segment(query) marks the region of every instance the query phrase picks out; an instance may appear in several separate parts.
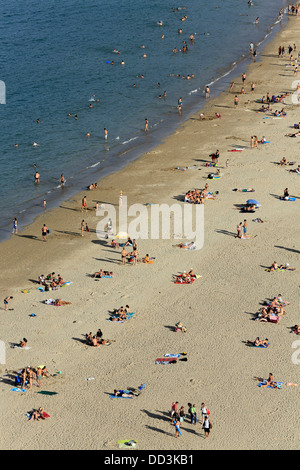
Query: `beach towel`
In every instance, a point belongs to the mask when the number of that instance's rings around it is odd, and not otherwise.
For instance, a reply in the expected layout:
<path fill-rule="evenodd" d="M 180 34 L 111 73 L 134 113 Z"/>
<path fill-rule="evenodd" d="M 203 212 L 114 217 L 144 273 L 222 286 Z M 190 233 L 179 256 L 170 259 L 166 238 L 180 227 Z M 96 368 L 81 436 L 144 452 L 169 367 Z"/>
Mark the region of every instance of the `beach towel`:
<path fill-rule="evenodd" d="M 165 365 L 166 364 L 173 364 L 177 363 L 177 358 L 169 358 L 165 357 L 163 358 L 158 358 L 155 360 L 155 364 L 161 364 Z"/>
<path fill-rule="evenodd" d="M 277 381 L 275 382 L 277 386 L 276 388 L 274 387 L 272 387 L 268 385 L 266 388 L 275 389 L 275 390 L 278 389 L 282 388 L 282 385 L 284 385 L 284 382 L 279 382 Z M 266 384 L 266 381 L 261 381 L 263 382 L 259 382 L 258 385 L 260 388 L 261 386 Z"/>
<path fill-rule="evenodd" d="M 126 314 L 126 318 L 125 320 L 115 321 L 112 323 L 123 323 L 127 321 L 132 318 L 135 313 L 136 312 L 130 312 L 132 313 L 128 313 Z M 116 314 L 111 314 L 110 318 L 106 320 L 108 321 L 112 321 L 111 318 L 118 318 L 118 315 Z"/>
<path fill-rule="evenodd" d="M 251 344 L 251 347 L 257 348 L 261 348 L 265 349 L 268 348 L 269 344 L 268 342 L 266 346 L 262 345 L 257 345 Z"/>
<path fill-rule="evenodd" d="M 133 395 L 129 397 L 119 396 L 115 396 L 113 393 L 112 395 L 111 393 L 110 398 L 116 398 L 131 399 L 135 397 Z M 130 391 L 128 390 L 118 390 L 119 393 L 128 393 L 129 395 Z"/>
<path fill-rule="evenodd" d="M 189 281 L 183 281 L 181 282 L 176 280 L 176 281 L 173 282 L 176 284 L 182 285 L 187 284 L 192 284 L 195 280 L 195 278 L 193 278 Z"/>
<path fill-rule="evenodd" d="M 28 390 L 16 387 L 14 387 L 10 390 L 12 391 L 19 392 L 25 392 Z"/>
<path fill-rule="evenodd" d="M 280 198 L 280 200 L 285 201 L 294 201 L 297 199 L 294 197 L 290 197 L 288 198 Z"/>

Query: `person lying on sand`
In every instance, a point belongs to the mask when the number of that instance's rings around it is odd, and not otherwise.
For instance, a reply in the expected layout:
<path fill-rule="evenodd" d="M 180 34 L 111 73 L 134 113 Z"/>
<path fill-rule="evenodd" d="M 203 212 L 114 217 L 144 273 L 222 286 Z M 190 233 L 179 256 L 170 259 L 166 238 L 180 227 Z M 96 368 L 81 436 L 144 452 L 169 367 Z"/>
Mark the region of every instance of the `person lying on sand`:
<path fill-rule="evenodd" d="M 300 174 L 300 165 L 297 165 L 299 166 L 295 169 L 291 169 L 290 172 Z"/>
<path fill-rule="evenodd" d="M 299 132 L 291 133 L 285 135 L 285 136 L 292 137 L 300 136 L 300 130 Z"/>
<path fill-rule="evenodd" d="M 248 204 L 240 208 L 241 212 L 249 212 L 254 213 L 256 208 L 255 204 Z"/>
<path fill-rule="evenodd" d="M 66 305 L 68 305 L 72 303 L 70 302 L 64 301 L 61 299 L 56 299 L 55 301 L 54 299 L 53 305 L 61 306 Z"/>
<path fill-rule="evenodd" d="M 276 382 L 274 380 L 273 374 L 271 373 L 269 373 L 269 376 L 267 380 L 263 382 L 266 382 L 262 384 L 261 383 L 261 387 L 268 387 L 268 386 L 273 388 L 277 388 L 278 386 Z M 258 378 L 255 378 L 259 381 L 262 381 Z"/>
<path fill-rule="evenodd" d="M 254 192 L 256 191 L 252 188 L 246 188 L 244 189 L 240 188 L 237 188 L 233 189 L 233 191 L 242 192 Z"/>
<path fill-rule="evenodd" d="M 175 282 L 184 283 L 191 283 L 193 279 L 194 280 L 196 276 L 193 274 L 187 273 L 185 270 L 182 274 L 175 276 Z"/>
<path fill-rule="evenodd" d="M 189 242 L 191 243 L 180 243 L 175 246 L 181 248 L 186 249 L 191 249 L 194 245 L 195 247 L 195 243 L 193 242 Z"/>
<path fill-rule="evenodd" d="M 260 340 L 258 336 L 254 341 L 248 340 L 247 339 L 246 344 L 256 346 L 262 346 L 266 347 L 268 344 L 268 340 L 267 338 L 263 340 Z"/>
<path fill-rule="evenodd" d="M 93 274 L 93 278 L 102 278 L 108 276 L 113 276 L 113 272 L 105 271 L 104 272 L 101 268 L 100 271 L 96 272 Z"/>
<path fill-rule="evenodd" d="M 278 264 L 275 260 L 272 265 L 271 265 L 269 269 L 270 271 L 274 271 L 279 269 L 280 270 L 292 270 L 292 271 L 296 269 L 297 268 L 290 268 L 288 263 L 287 263 L 284 265 L 278 265 Z"/>
<path fill-rule="evenodd" d="M 125 390 L 114 390 L 114 391 L 113 395 L 117 397 L 128 397 L 132 398 L 138 396 L 139 396 L 139 394 L 135 394 L 133 391 L 129 390 L 123 391 Z"/>

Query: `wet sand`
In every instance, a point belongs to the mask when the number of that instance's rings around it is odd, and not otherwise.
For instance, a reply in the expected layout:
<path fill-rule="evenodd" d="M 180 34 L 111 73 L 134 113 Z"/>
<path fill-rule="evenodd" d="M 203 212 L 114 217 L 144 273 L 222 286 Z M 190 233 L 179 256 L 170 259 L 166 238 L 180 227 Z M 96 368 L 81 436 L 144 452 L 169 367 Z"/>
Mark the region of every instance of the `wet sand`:
<path fill-rule="evenodd" d="M 1 266 L 0 285 L 2 297 L 13 296 L 7 312 L 1 311 L 1 339 L 6 345 L 6 363 L 1 366 L 1 408 L 3 419 L 1 449 L 116 449 L 118 439 L 136 439 L 140 450 L 251 449 L 297 449 L 299 445 L 299 425 L 298 421 L 299 387 L 285 386 L 280 390 L 260 389 L 254 377 L 267 377 L 270 371 L 278 381 L 299 383 L 299 365 L 292 363 L 293 343 L 297 338 L 289 328 L 299 322 L 299 216 L 299 175 L 288 172 L 293 167 L 281 167 L 277 164 L 283 156 L 298 163 L 299 138 L 285 137 L 299 120 L 299 109 L 288 95 L 283 104 L 272 105 L 272 110 L 285 108 L 288 116 L 278 119 L 271 115 L 257 112 L 260 106 L 256 101 L 263 96 L 296 91 L 292 84 L 297 79 L 287 57 L 277 58 L 278 46 L 296 43 L 300 30 L 299 18 L 290 18 L 288 23 L 265 48 L 257 61 L 247 68 L 246 95 L 240 95 L 242 77 L 236 77 L 234 88 L 209 101 L 203 111 L 206 118 L 220 112 L 222 118 L 199 120 L 200 111 L 183 124 L 163 143 L 124 169 L 101 180 L 97 190 L 82 193 L 36 219 L 32 224 L 0 245 Z M 140 257 L 148 253 L 156 258 L 154 264 L 121 265 L 121 249 L 112 249 L 106 241 L 98 239 L 95 231 L 98 220 L 95 211 L 96 202 L 117 205 L 120 189 L 128 198 L 128 206 L 135 203 L 184 204 L 181 199 L 188 189 L 203 188 L 208 181 L 210 191 L 220 191 L 216 199 L 205 201 L 205 238 L 203 250 L 189 251 L 174 247 L 178 240 L 137 240 Z M 182 424 L 182 436 L 177 440 L 168 413 L 174 400 L 187 409 L 188 402 L 195 403 L 199 419 L 202 401 L 210 408 L 213 427 L 209 440 L 204 440 L 201 424 L 191 425 L 188 419 Z M 50 373 L 62 373 L 48 379 L 42 378 L 42 390 L 56 391 L 57 395 L 39 395 L 37 385 L 25 393 L 12 392 L 14 372 L 28 365 L 34 366 L 46 364 Z M 289 303 L 287 313 L 279 324 L 254 322 L 253 318 L 264 300 L 280 293 Z M 40 292 L 36 283 L 38 276 L 54 271 L 73 284 L 52 292 Z M 128 303 L 135 316 L 124 324 L 107 322 L 108 312 Z M 105 338 L 114 340 L 111 345 L 92 348 L 84 344 L 84 334 L 98 329 L 102 329 Z M 144 382 L 145 388 L 140 396 L 131 400 L 108 398 L 113 390 L 139 386 Z M 172 282 L 172 275 L 191 268 L 201 276 L 191 285 L 177 285 Z M 207 177 L 214 169 L 205 167 L 215 149 L 220 149 L 221 179 L 207 181 Z M 156 365 L 155 358 L 186 351 L 188 360 L 172 365 Z M 28 422 L 26 412 L 41 405 L 51 417 L 43 422 Z M 253 214 L 241 214 L 237 205 L 244 204 L 249 197 L 257 199 L 262 206 Z M 244 341 L 258 337 L 270 339 L 270 346 L 266 350 L 245 347 Z M 280 264 L 289 263 L 296 271 L 267 273 L 264 269 L 275 260 Z M 236 225 L 244 219 L 248 221 L 249 240 L 236 240 Z M 100 268 L 114 272 L 114 278 L 95 280 L 89 276 Z M 250 150 L 251 135 L 265 136 L 269 143 Z M 73 304 L 60 307 L 43 304 L 47 298 L 61 298 Z M 8 347 L 27 337 L 30 350 L 22 350 Z M 279 199 L 286 187 L 296 199 L 293 203 Z M 45 244 L 40 231 L 44 222 L 52 230 Z M 174 326 L 180 320 L 187 328 L 187 334 L 174 333 Z M 80 236 L 81 219 L 88 222 L 91 231 Z M 255 187 L 255 193 L 233 192 L 234 188 Z M 177 171 L 172 168 L 198 165 L 200 170 Z M 81 214 L 81 198 L 87 196 L 88 212 Z M 233 102 L 236 93 L 240 99 L 236 110 Z M 228 152 L 239 146 L 246 148 L 241 152 Z M 249 91 L 252 80 L 256 84 L 255 93 Z M 252 222 L 259 216 L 265 223 Z"/>

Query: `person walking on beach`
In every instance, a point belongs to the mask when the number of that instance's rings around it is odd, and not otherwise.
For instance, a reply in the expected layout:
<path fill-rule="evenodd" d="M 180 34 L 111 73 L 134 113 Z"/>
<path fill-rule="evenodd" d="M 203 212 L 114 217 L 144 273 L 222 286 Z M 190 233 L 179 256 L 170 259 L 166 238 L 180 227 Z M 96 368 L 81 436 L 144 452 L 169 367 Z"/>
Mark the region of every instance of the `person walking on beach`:
<path fill-rule="evenodd" d="M 46 224 L 43 224 L 42 231 L 42 236 L 45 242 L 47 241 L 46 236 L 47 238 L 47 228 Z"/>
<path fill-rule="evenodd" d="M 87 211 L 87 205 L 86 196 L 84 196 L 82 200 L 81 212 L 83 212 L 84 209 L 86 213 Z"/>
<path fill-rule="evenodd" d="M 4 310 L 7 311 L 8 307 L 8 305 L 9 301 L 13 299 L 13 297 L 11 296 L 9 296 L 5 298 L 4 301 Z"/>
<path fill-rule="evenodd" d="M 173 420 L 173 423 L 175 427 L 175 436 L 176 438 L 182 436 L 182 434 L 180 428 L 180 420 L 178 416 Z"/>
<path fill-rule="evenodd" d="M 13 228 L 12 233 L 17 233 L 17 218 L 14 218 L 13 224 Z"/>
<path fill-rule="evenodd" d="M 81 223 L 81 235 L 83 238 L 84 227 L 85 229 L 85 223 L 84 218 Z"/>
<path fill-rule="evenodd" d="M 209 434 L 212 427 L 211 421 L 209 419 L 207 415 L 206 414 L 204 420 L 203 424 L 203 428 L 205 437 L 205 439 L 209 437 Z"/>
<path fill-rule="evenodd" d="M 235 95 L 234 100 L 234 104 L 235 110 L 237 108 L 239 101 L 238 97 L 236 96 L 238 95 Z"/>
<path fill-rule="evenodd" d="M 243 86 L 246 80 L 246 73 L 243 73 L 242 76 L 242 80 Z"/>

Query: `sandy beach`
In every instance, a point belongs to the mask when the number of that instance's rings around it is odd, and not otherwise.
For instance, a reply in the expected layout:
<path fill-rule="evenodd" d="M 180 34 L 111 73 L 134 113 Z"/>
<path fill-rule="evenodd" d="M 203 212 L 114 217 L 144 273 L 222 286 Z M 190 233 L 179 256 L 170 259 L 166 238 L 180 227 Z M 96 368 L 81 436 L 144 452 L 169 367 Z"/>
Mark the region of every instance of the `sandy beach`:
<path fill-rule="evenodd" d="M 1 449 L 40 450 L 117 450 L 119 440 L 135 439 L 138 450 L 267 449 L 290 450 L 299 448 L 299 386 L 284 385 L 281 389 L 260 388 L 255 377 L 267 378 L 270 372 L 281 382 L 300 383 L 299 364 L 294 363 L 297 336 L 290 329 L 299 322 L 299 174 L 289 172 L 299 165 L 299 137 L 291 138 L 285 134 L 296 132 L 293 125 L 299 122 L 299 106 L 293 103 L 294 83 L 299 78 L 290 64 L 289 56 L 278 57 L 278 45 L 298 45 L 293 57 L 298 57 L 300 26 L 300 17 L 290 17 L 288 23 L 264 49 L 257 60 L 246 69 L 245 94 L 241 94 L 242 78 L 237 76 L 232 90 L 227 89 L 184 123 L 160 145 L 119 172 L 106 177 L 98 183 L 98 190 L 83 192 L 36 219 L 32 224 L 0 245 L 1 261 L 0 286 L 2 298 L 13 296 L 6 311 L 1 309 L 1 339 L 6 345 L 6 361 L 1 366 L 1 404 L 2 420 Z M 99 240 L 95 232 L 98 220 L 95 209 L 96 203 L 118 205 L 120 190 L 127 196 L 128 204 L 185 204 L 183 197 L 189 189 L 203 188 L 207 182 L 211 192 L 219 192 L 214 200 L 205 199 L 205 240 L 202 250 L 185 250 L 174 246 L 179 240 L 137 240 L 139 256 L 155 256 L 154 264 L 121 265 L 121 248 L 111 248 L 110 241 Z M 15 373 L 30 364 L 34 368 L 43 363 L 54 377 L 43 378 L 40 388 L 35 385 L 24 393 L 12 391 Z M 279 324 L 252 321 L 264 301 L 280 294 L 290 305 Z M 188 402 L 195 404 L 199 422 L 191 425 L 188 416 L 181 426 L 182 437 L 176 439 L 169 413 L 172 403 L 176 401 L 188 411 Z M 71 284 L 49 292 L 38 291 L 37 277 L 51 272 L 59 273 Z M 107 321 L 110 311 L 127 304 L 135 315 L 126 323 Z M 85 344 L 85 333 L 103 330 L 103 337 L 113 340 L 109 346 L 92 347 Z M 203 401 L 209 409 L 213 426 L 209 439 L 205 440 L 201 422 L 200 406 Z M 258 112 L 261 106 L 257 101 L 268 93 L 275 96 L 288 93 L 283 102 L 271 104 L 272 112 Z M 110 398 L 114 389 L 136 388 L 145 383 L 141 395 L 132 399 Z M 191 270 L 200 275 L 192 285 L 175 285 L 171 275 Z M 206 166 L 216 148 L 220 151 L 219 165 L 223 176 L 219 179 L 206 179 L 216 169 Z M 156 357 L 185 352 L 187 360 L 168 365 L 155 364 Z M 29 422 L 26 413 L 41 406 L 51 417 L 42 422 Z M 253 213 L 240 213 L 240 207 L 249 197 L 259 201 L 261 207 Z M 269 339 L 268 349 L 246 347 L 244 341 L 258 337 Z M 296 271 L 270 272 L 265 271 L 275 260 L 280 264 L 288 263 Z M 236 228 L 246 218 L 248 222 L 249 239 L 236 239 Z M 114 272 L 113 278 L 95 280 L 90 276 L 101 268 Z M 60 298 L 72 304 L 58 307 L 43 303 L 48 298 Z M 265 138 L 269 143 L 250 149 L 251 135 Z M 9 347 L 24 337 L 28 339 L 29 350 Z M 80 226 L 82 219 L 89 223 L 90 232 L 81 237 Z M 187 333 L 175 333 L 174 326 L 179 320 L 187 327 Z M 286 187 L 296 201 L 284 201 L 279 199 Z M 45 222 L 51 233 L 44 242 L 40 233 Z M 87 212 L 81 213 L 81 199 L 87 195 Z M 237 192 L 234 188 L 255 188 L 253 193 Z M 283 157 L 296 164 L 283 166 L 278 164 Z M 277 117 L 272 113 L 285 108 L 286 117 Z M 58 392 L 54 395 L 38 394 L 40 390 Z M 173 170 L 195 165 L 200 169 Z M 234 106 L 234 95 L 239 97 L 238 107 Z M 244 148 L 239 152 L 229 152 L 237 148 Z M 260 217 L 264 223 L 253 222 Z"/>

